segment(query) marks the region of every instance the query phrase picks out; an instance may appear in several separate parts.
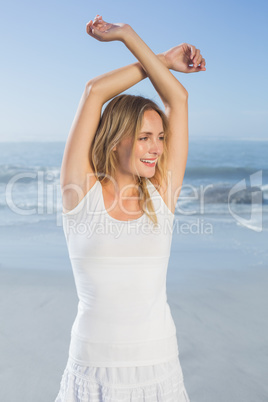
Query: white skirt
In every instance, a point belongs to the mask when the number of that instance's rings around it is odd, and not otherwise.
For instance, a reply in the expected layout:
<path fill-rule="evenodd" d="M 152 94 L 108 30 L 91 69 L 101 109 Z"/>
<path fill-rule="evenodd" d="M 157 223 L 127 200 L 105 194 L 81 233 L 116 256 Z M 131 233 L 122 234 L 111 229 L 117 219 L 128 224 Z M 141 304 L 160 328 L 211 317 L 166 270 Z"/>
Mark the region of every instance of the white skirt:
<path fill-rule="evenodd" d="M 78 365 L 69 358 L 61 381 L 60 390 L 55 402 L 190 402 L 189 398 L 184 386 L 183 375 L 178 357 L 167 362 L 148 366 L 126 367 L 90 367 Z"/>

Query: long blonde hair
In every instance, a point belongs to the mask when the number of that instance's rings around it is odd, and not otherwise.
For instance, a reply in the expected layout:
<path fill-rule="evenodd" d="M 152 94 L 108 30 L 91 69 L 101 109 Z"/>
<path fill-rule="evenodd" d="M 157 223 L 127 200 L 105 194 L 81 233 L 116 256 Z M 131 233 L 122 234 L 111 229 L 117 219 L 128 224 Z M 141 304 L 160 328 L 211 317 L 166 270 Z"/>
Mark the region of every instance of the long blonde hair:
<path fill-rule="evenodd" d="M 129 137 L 133 138 L 131 159 L 134 155 L 134 145 L 140 132 L 145 111 L 150 110 L 156 111 L 162 119 L 164 132 L 163 149 L 163 154 L 158 158 L 154 178 L 158 187 L 162 182 L 167 180 L 167 152 L 168 130 L 168 121 L 166 116 L 156 103 L 149 99 L 139 96 L 123 94 L 115 97 L 108 103 L 103 113 L 90 150 L 90 161 L 95 174 L 100 182 L 108 180 L 108 176 L 114 178 L 118 164 L 116 153 L 112 150 L 122 139 Z M 139 207 L 147 214 L 155 225 L 157 222 L 157 217 L 146 184 L 146 178 L 133 175 L 140 194 L 139 199 Z"/>

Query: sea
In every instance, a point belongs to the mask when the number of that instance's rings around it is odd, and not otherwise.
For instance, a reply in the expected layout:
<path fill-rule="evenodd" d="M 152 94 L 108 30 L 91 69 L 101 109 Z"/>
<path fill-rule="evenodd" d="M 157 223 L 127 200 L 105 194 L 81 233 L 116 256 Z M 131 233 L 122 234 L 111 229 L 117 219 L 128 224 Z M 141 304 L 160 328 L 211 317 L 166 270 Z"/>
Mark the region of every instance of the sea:
<path fill-rule="evenodd" d="M 247 225 L 251 230 L 260 231 L 267 230 L 268 212 L 268 141 L 262 140 L 221 139 L 216 138 L 211 139 L 191 138 L 189 142 L 189 151 L 185 175 L 175 213 L 176 219 L 181 219 L 185 221 L 198 218 L 229 222 L 234 222 L 238 225 Z M 42 221 L 54 221 L 57 226 L 61 225 L 62 203 L 60 185 L 60 169 L 65 146 L 65 142 L 2 142 L 0 146 L 0 226 L 22 225 L 26 223 L 37 224 Z"/>
<path fill-rule="evenodd" d="M 267 321 L 268 215 L 268 141 L 225 139 L 189 139 L 189 153 L 185 175 L 175 212 L 174 227 L 167 277 L 167 297 L 177 330 L 180 357 L 190 391 L 198 400 L 267 401 Z M 68 349 L 71 325 L 77 311 L 77 297 L 71 264 L 62 226 L 62 205 L 60 183 L 60 169 L 65 146 L 65 142 L 0 142 L 0 251 L 1 317 L 4 324 L 1 328 L 0 340 L 3 345 L 1 376 L 7 374 L 5 383 L 10 384 L 14 377 L 9 358 L 16 353 L 16 367 L 30 367 L 25 376 L 32 378 L 32 373 L 41 361 L 47 372 L 53 367 L 64 363 Z M 43 390 L 49 388 L 43 382 Z"/>

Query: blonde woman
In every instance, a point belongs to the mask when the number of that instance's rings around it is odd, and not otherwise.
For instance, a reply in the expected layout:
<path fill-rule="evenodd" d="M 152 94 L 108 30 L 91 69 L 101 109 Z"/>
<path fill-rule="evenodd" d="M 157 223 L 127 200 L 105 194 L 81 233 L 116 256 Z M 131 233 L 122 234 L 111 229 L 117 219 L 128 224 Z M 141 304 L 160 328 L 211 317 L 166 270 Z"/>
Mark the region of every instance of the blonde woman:
<path fill-rule="evenodd" d="M 129 25 L 107 23 L 99 15 L 87 24 L 87 34 L 100 41 L 121 41 L 137 59 L 137 63 L 116 70 L 90 80 L 86 85 L 66 144 L 61 171 L 61 181 L 63 205 L 63 226 L 73 270 L 79 299 L 78 312 L 72 328 L 68 362 L 64 372 L 56 402 L 98 402 L 140 401 L 153 402 L 184 402 L 189 401 L 178 356 L 176 329 L 166 297 L 166 276 L 172 237 L 172 228 L 176 203 L 179 196 L 186 165 L 188 149 L 188 118 L 187 113 L 188 93 L 168 69 L 187 73 L 205 71 L 205 60 L 194 46 L 183 44 L 156 56 Z M 143 97 L 120 94 L 146 77 L 150 80 L 164 104 L 165 113 L 152 101 Z M 108 104 L 102 115 L 102 106 L 110 100 Z"/>

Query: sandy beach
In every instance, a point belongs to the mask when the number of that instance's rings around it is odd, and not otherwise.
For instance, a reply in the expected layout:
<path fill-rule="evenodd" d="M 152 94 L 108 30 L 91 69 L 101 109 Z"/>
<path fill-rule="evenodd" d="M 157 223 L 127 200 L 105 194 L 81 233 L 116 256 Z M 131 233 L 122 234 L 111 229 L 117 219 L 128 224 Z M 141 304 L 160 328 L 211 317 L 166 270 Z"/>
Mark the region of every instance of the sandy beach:
<path fill-rule="evenodd" d="M 267 401 L 268 389 L 267 341 L 268 337 L 267 312 L 268 303 L 267 288 L 268 270 L 267 261 L 267 232 L 257 233 L 232 223 L 220 224 L 214 221 L 212 235 L 174 233 L 167 282 L 168 299 L 176 326 L 181 361 L 186 387 L 192 402 L 263 402 Z M 44 222 L 37 225 L 23 225 L 23 228 L 7 227 L 1 233 L 0 308 L 1 320 L 0 345 L 1 350 L 0 373 L 1 382 L 0 399 L 5 402 L 25 401 L 30 402 L 53 402 L 58 391 L 61 378 L 67 361 L 71 327 L 76 314 L 77 298 L 70 264 L 62 228 L 52 223 Z"/>

